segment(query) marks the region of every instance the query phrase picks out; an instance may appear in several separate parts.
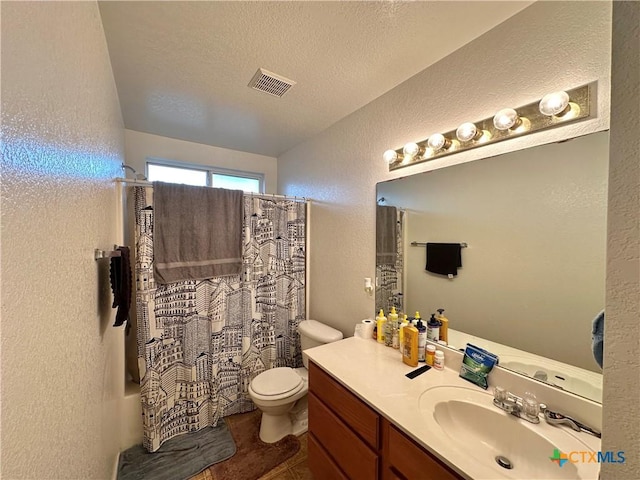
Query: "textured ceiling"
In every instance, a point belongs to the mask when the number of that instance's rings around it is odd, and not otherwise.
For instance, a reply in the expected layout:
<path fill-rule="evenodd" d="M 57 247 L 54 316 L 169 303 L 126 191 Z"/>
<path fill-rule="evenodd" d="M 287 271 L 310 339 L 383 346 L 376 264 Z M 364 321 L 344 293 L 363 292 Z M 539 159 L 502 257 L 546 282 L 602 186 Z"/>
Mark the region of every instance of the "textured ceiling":
<path fill-rule="evenodd" d="M 323 2 L 305 1 L 283 2 L 208 1 L 192 2 L 150 1 L 146 2 L 102 1 L 99 5 L 126 128 L 158 135 L 275 157 L 318 133 L 505 20 L 533 2 L 438 1 L 434 2 Z M 259 66 L 298 82 L 281 99 L 252 89 L 247 85 Z"/>

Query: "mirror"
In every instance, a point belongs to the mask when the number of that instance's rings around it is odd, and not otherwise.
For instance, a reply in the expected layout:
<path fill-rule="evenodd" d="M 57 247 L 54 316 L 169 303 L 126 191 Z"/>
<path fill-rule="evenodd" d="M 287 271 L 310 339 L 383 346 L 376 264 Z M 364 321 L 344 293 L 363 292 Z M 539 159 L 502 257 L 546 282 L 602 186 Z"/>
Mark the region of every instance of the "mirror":
<path fill-rule="evenodd" d="M 376 311 L 383 307 L 386 313 L 393 303 L 411 316 L 418 310 L 426 320 L 441 307 L 449 321 L 449 346 L 462 349 L 469 342 L 499 354 L 501 367 L 511 369 L 600 402 L 602 385 L 601 371 L 592 354 L 591 333 L 593 320 L 604 307 L 608 152 L 608 132 L 601 132 L 558 143 L 544 145 L 379 183 L 376 189 L 377 205 L 397 207 L 397 251 L 394 263 L 377 261 Z M 426 271 L 426 243 L 467 243 L 461 250 L 461 266 L 453 278 Z"/>

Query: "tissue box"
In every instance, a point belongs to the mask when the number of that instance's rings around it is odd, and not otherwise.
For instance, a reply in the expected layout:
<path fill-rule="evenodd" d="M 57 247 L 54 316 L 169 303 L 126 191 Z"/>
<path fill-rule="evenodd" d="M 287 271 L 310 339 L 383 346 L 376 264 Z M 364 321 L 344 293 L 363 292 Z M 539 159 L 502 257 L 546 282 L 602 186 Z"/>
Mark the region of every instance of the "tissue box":
<path fill-rule="evenodd" d="M 477 385 L 484 389 L 488 388 L 487 376 L 492 369 L 499 361 L 497 356 L 481 348 L 468 343 L 465 349 L 464 356 L 459 375 L 460 377 Z"/>

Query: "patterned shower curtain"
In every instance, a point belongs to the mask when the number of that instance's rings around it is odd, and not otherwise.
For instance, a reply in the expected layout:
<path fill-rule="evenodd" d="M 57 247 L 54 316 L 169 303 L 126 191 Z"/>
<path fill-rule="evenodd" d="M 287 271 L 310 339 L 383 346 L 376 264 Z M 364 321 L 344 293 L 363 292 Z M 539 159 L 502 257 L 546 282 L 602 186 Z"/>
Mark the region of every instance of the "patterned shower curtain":
<path fill-rule="evenodd" d="M 256 409 L 248 394 L 248 387 L 252 379 L 264 370 L 280 366 L 299 367 L 302 363 L 297 325 L 305 317 L 306 219 L 305 203 L 284 199 L 255 197 L 249 194 L 244 197 L 243 271 L 241 275 L 216 277 L 204 280 L 185 281 L 164 285 L 155 283 L 153 268 L 153 189 L 149 187 L 135 187 L 136 247 L 136 300 L 138 327 L 138 362 L 140 370 L 144 447 L 153 453 L 165 441 L 177 435 L 216 425 L 221 417 Z M 198 207 L 194 206 L 193 214 L 198 215 Z"/>
<path fill-rule="evenodd" d="M 392 306 L 396 307 L 398 313 L 405 311 L 403 295 L 404 247 L 404 231 L 405 211 L 399 208 L 397 210 L 397 227 L 396 232 L 397 252 L 395 264 L 376 264 L 376 287 L 375 298 L 376 304 L 373 317 L 383 308 L 385 315 L 390 311 Z"/>

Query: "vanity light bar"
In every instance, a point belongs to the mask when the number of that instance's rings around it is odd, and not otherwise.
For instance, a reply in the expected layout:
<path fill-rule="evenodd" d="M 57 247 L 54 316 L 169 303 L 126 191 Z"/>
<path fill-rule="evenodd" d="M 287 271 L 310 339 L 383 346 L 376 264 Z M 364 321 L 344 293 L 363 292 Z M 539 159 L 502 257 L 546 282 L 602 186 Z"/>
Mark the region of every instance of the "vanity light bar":
<path fill-rule="evenodd" d="M 507 108 L 501 110 L 493 116 L 477 122 L 465 122 L 456 129 L 442 134 L 435 133 L 425 140 L 416 143 L 410 142 L 401 148 L 384 152 L 384 160 L 388 163 L 390 171 L 493 143 L 586 119 L 591 116 L 591 103 L 595 97 L 596 83 L 594 82 L 571 90 L 551 93 L 544 96 L 541 100 L 515 109 Z"/>

